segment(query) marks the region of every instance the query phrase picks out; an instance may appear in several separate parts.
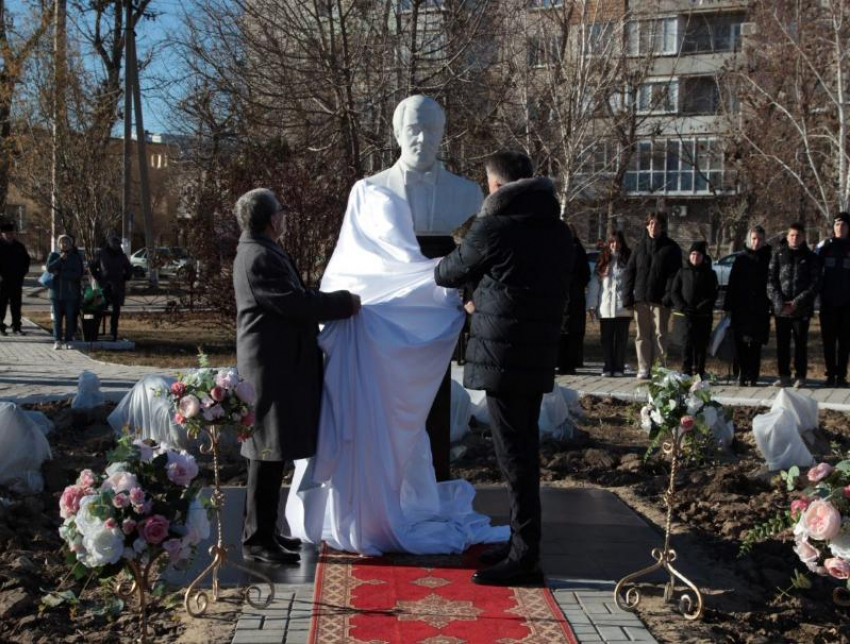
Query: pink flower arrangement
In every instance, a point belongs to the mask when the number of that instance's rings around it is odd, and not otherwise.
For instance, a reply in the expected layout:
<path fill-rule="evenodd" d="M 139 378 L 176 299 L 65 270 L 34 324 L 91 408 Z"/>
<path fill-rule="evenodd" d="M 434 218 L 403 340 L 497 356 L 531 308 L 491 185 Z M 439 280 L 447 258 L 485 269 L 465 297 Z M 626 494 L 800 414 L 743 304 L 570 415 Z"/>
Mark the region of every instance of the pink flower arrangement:
<path fill-rule="evenodd" d="M 693 430 L 695 422 L 695 420 L 691 415 L 686 415 L 681 417 L 680 424 L 681 430 L 684 432 L 689 432 Z"/>
<path fill-rule="evenodd" d="M 829 501 L 817 500 L 812 503 L 805 511 L 802 515 L 801 520 L 802 527 L 810 538 L 820 541 L 828 541 L 837 536 L 841 526 L 841 515 Z"/>
<path fill-rule="evenodd" d="M 163 542 L 168 535 L 170 523 L 168 519 L 161 515 L 157 514 L 146 519 L 141 525 L 140 534 L 150 544 L 158 544 Z"/>
<path fill-rule="evenodd" d="M 84 488 L 78 485 L 72 485 L 65 488 L 60 499 L 60 516 L 64 519 L 71 517 L 79 511 L 80 500 L 89 493 L 90 488 Z"/>
<path fill-rule="evenodd" d="M 824 561 L 824 566 L 828 574 L 836 579 L 845 580 L 850 579 L 850 563 L 840 558 L 829 558 Z"/>
<path fill-rule="evenodd" d="M 801 497 L 796 499 L 792 501 L 790 507 L 790 511 L 791 515 L 795 517 L 801 513 L 806 510 L 811 503 L 810 499 L 805 497 Z"/>
<path fill-rule="evenodd" d="M 808 479 L 811 483 L 818 483 L 833 472 L 833 467 L 827 463 L 823 462 L 809 469 L 808 474 L 807 473 Z"/>

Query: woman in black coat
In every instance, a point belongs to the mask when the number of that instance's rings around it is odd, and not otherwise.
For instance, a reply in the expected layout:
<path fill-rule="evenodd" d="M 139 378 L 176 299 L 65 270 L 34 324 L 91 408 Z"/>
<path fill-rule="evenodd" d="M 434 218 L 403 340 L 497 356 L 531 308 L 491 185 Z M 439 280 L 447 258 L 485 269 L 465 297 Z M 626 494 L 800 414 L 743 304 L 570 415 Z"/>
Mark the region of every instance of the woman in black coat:
<path fill-rule="evenodd" d="M 771 247 L 765 244 L 765 230 L 760 226 L 756 226 L 748 232 L 748 248 L 736 257 L 731 270 L 724 302 L 724 310 L 731 315 L 731 327 L 735 339 L 736 359 L 739 369 L 738 386 L 756 385 L 759 377 L 762 346 L 768 342 L 770 319 L 770 303 L 767 293 L 768 271 L 771 255 Z"/>
<path fill-rule="evenodd" d="M 129 260 L 121 247 L 121 239 L 114 235 L 108 241 L 106 247 L 99 252 L 95 260 L 90 264 L 90 271 L 98 282 L 111 308 L 110 331 L 113 342 L 117 340 L 120 312 L 125 300 L 126 282 L 130 279 L 132 272 L 132 267 Z"/>
<path fill-rule="evenodd" d="M 577 368 L 583 366 L 583 345 L 586 329 L 586 291 L 591 275 L 587 255 L 574 226 L 568 225 L 573 237 L 573 244 L 574 256 L 568 299 L 565 307 L 558 353 L 558 370 L 560 374 L 575 374 Z"/>
<path fill-rule="evenodd" d="M 690 248 L 688 258 L 674 279 L 670 291 L 670 298 L 677 313 L 685 316 L 686 332 L 682 370 L 684 374 L 691 375 L 695 372 L 705 378 L 706 353 L 711 332 L 713 309 L 718 289 L 717 279 L 706 253 L 706 244 L 703 240 L 693 243 Z"/>

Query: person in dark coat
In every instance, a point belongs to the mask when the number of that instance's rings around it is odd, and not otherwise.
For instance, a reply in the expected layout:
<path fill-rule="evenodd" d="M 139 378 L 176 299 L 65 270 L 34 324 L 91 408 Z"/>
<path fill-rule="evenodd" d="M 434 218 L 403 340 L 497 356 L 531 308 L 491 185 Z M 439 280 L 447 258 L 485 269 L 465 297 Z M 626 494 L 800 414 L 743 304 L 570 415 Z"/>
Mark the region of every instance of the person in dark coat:
<path fill-rule="evenodd" d="M 558 356 L 558 371 L 562 374 L 575 374 L 577 367 L 583 366 L 582 351 L 586 327 L 586 290 L 591 276 L 586 252 L 581 242 L 577 237 L 575 228 L 570 226 L 574 242 L 574 259 L 569 294 L 564 313 Z"/>
<path fill-rule="evenodd" d="M 683 315 L 685 319 L 685 336 L 682 372 L 687 375 L 699 374 L 703 379 L 706 375 L 705 371 L 706 353 L 711 333 L 713 309 L 717 296 L 718 284 L 716 275 L 712 269 L 710 260 L 707 255 L 706 242 L 698 241 L 691 245 L 687 259 L 673 281 L 670 292 L 670 298 L 676 312 Z"/>
<path fill-rule="evenodd" d="M 795 348 L 794 364 L 796 373 L 794 388 L 805 386 L 807 374 L 807 347 L 809 326 L 814 307 L 814 303 L 820 289 L 821 277 L 819 257 L 805 243 L 805 230 L 802 224 L 794 223 L 789 226 L 786 238 L 771 258 L 768 276 L 768 294 L 775 317 L 777 341 L 777 357 L 779 377 L 772 385 L 785 387 L 792 384 L 790 366 L 790 345 L 793 336 Z"/>
<path fill-rule="evenodd" d="M 473 293 L 471 327 L 464 368 L 464 387 L 484 391 L 491 419 L 495 453 L 510 494 L 511 542 L 484 553 L 482 562 L 496 564 L 474 574 L 474 583 L 500 585 L 542 582 L 543 577 L 539 566 L 541 529 L 539 486 L 539 436 L 538 419 L 543 394 L 553 389 L 562 315 L 568 290 L 574 250 L 571 232 L 560 218 L 560 209 L 551 180 L 534 177 L 530 158 L 518 152 L 498 152 L 485 161 L 489 192 L 481 212 L 460 247 L 443 259 L 434 271 L 437 285 L 455 288 L 471 282 L 478 284 Z"/>
<path fill-rule="evenodd" d="M 49 297 L 52 302 L 54 349 L 71 348 L 70 344 L 76 332 L 81 295 L 81 286 L 84 270 L 84 263 L 75 245 L 73 237 L 69 235 L 60 235 L 57 239 L 58 251 L 54 251 L 47 257 L 46 270 L 54 275 L 49 287 Z"/>
<path fill-rule="evenodd" d="M 848 387 L 847 370 L 850 354 L 850 237 L 850 213 L 842 212 L 833 220 L 833 234 L 817 251 L 822 265 L 822 284 L 820 296 L 820 319 L 827 377 L 825 387 Z"/>
<path fill-rule="evenodd" d="M 233 276 L 237 310 L 237 361 L 239 374 L 256 390 L 254 434 L 242 444 L 241 454 L 249 460 L 245 519 L 242 540 L 244 558 L 273 563 L 298 562 L 298 554 L 287 550 L 280 544 L 285 543 L 276 533 L 280 490 L 285 462 L 315 455 L 322 381 L 322 357 L 317 340 L 319 321 L 349 318 L 360 310 L 360 298 L 346 291 L 327 293 L 305 287 L 291 258 L 275 241 L 284 233 L 287 214 L 271 190 L 255 189 L 238 198 L 235 211 L 241 232 L 233 267 Z"/>
<path fill-rule="evenodd" d="M 646 220 L 646 234 L 633 251 L 626 269 L 625 306 L 634 310 L 637 333 L 635 343 L 638 362 L 638 379 L 649 379 L 654 362 L 666 363 L 669 318 L 670 312 L 668 294 L 674 277 L 682 265 L 681 249 L 666 233 L 666 217 L 661 213 L 651 213 Z"/>
<path fill-rule="evenodd" d="M 0 229 L 1 236 L 0 241 L 0 335 L 7 336 L 5 320 L 7 308 L 11 308 L 12 332 L 21 335 L 26 335 L 21 327 L 21 314 L 23 281 L 29 271 L 31 260 L 25 246 L 15 238 L 15 225 L 11 223 L 4 223 Z"/>
<path fill-rule="evenodd" d="M 121 246 L 121 241 L 119 237 L 113 236 L 108 239 L 106 247 L 100 251 L 90 265 L 90 271 L 98 282 L 111 308 L 110 321 L 110 331 L 112 340 L 116 342 L 118 333 L 118 325 L 121 309 L 125 301 L 126 283 L 132 275 L 132 266 Z"/>
<path fill-rule="evenodd" d="M 768 269 L 771 257 L 771 247 L 765 243 L 765 230 L 760 226 L 756 226 L 748 232 L 748 248 L 736 257 L 731 269 L 724 301 L 724 310 L 731 315 L 731 328 L 735 339 L 736 357 L 739 368 L 738 386 L 756 385 L 759 378 L 762 346 L 768 342 L 770 319 L 770 301 L 767 295 Z"/>

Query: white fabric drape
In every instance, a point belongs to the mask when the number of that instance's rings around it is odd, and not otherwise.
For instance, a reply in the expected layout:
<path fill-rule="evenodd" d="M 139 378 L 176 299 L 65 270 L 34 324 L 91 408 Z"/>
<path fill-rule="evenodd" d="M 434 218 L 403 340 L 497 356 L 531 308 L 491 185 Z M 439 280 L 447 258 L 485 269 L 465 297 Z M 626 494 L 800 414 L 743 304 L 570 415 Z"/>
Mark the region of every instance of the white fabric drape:
<path fill-rule="evenodd" d="M 320 286 L 323 291 L 346 289 L 361 296 L 363 308 L 357 317 L 327 324 L 318 339 L 327 356 L 317 456 L 298 462 L 285 513 L 292 535 L 309 542 L 326 541 L 332 548 L 370 555 L 392 552 L 423 554 L 463 552 L 470 544 L 508 540 L 509 528 L 490 526 L 488 517 L 472 511 L 474 488 L 464 480 L 436 483 L 425 420 L 448 363 L 463 322 L 458 293 L 434 285 L 433 271 L 438 260 L 424 259 L 418 248 L 408 204 L 390 191 L 359 181 L 353 188 L 337 245 Z"/>

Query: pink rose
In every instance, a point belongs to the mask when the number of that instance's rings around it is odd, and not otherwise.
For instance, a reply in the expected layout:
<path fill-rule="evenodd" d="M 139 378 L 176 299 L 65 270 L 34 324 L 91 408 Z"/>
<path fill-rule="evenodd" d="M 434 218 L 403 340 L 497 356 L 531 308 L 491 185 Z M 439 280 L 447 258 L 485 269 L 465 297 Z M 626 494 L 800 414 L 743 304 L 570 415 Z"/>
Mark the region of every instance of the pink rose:
<path fill-rule="evenodd" d="M 128 494 L 122 493 L 118 493 L 113 498 L 113 503 L 114 507 L 121 509 L 127 507 L 131 504 L 130 499 Z"/>
<path fill-rule="evenodd" d="M 814 539 L 820 541 L 827 541 L 833 539 L 839 532 L 841 525 L 841 515 L 832 504 L 827 501 L 821 500 L 816 500 L 806 509 L 802 517 L 803 527 L 809 536 Z"/>
<path fill-rule="evenodd" d="M 236 387 L 239 381 L 239 377 L 237 371 L 234 369 L 229 369 L 227 370 L 222 370 L 218 372 L 215 378 L 216 385 L 228 390 Z"/>
<path fill-rule="evenodd" d="M 219 386 L 214 386 L 210 392 L 210 397 L 215 401 L 220 402 L 225 398 L 226 394 L 225 389 Z"/>
<path fill-rule="evenodd" d="M 161 515 L 154 515 L 143 521 L 141 529 L 141 536 L 147 542 L 153 544 L 158 544 L 163 542 L 168 535 L 169 527 L 169 522 L 167 518 Z"/>
<path fill-rule="evenodd" d="M 167 539 L 162 545 L 167 554 L 170 561 L 175 562 L 179 561 L 181 557 L 182 545 L 181 541 L 178 539 Z"/>
<path fill-rule="evenodd" d="M 850 499 L 850 485 L 849 485 L 845 487 L 843 491 L 844 497 Z"/>
<path fill-rule="evenodd" d="M 180 412 L 176 412 L 173 417 L 173 420 L 175 424 L 181 425 L 185 424 L 186 420 L 186 417 L 181 414 Z"/>
<path fill-rule="evenodd" d="M 177 398 L 181 398 L 185 395 L 186 391 L 186 385 L 180 381 L 176 381 L 170 386 L 170 390 L 173 395 Z"/>
<path fill-rule="evenodd" d="M 807 475 L 810 482 L 816 483 L 827 477 L 833 471 L 833 467 L 827 463 L 820 463 L 809 470 Z"/>
<path fill-rule="evenodd" d="M 115 519 L 111 517 L 104 522 L 104 525 L 106 528 L 111 530 L 116 528 L 117 527 L 117 523 Z"/>
<path fill-rule="evenodd" d="M 798 556 L 801 562 L 805 564 L 810 571 L 814 572 L 818 572 L 818 567 L 817 562 L 820 555 L 819 551 L 814 547 L 804 538 L 798 537 L 795 542 L 794 551 Z"/>
<path fill-rule="evenodd" d="M 139 487 L 135 487 L 129 491 L 129 497 L 131 502 L 133 506 L 140 506 L 144 504 L 145 500 L 145 494 L 143 489 Z"/>
<path fill-rule="evenodd" d="M 850 578 L 850 563 L 840 558 L 829 558 L 824 561 L 824 566 L 829 575 L 837 579 L 845 580 Z"/>
<path fill-rule="evenodd" d="M 188 487 L 193 479 L 198 475 L 199 470 L 196 461 L 191 455 L 174 452 L 168 452 L 168 463 L 166 467 L 168 478 L 177 485 Z"/>
<path fill-rule="evenodd" d="M 806 497 L 802 497 L 792 500 L 790 507 L 790 512 L 793 518 L 797 516 L 806 510 L 811 503 L 810 499 Z"/>
<path fill-rule="evenodd" d="M 200 404 L 202 409 L 207 409 L 215 405 L 215 401 L 210 395 L 204 394 L 200 400 Z"/>
<path fill-rule="evenodd" d="M 81 499 L 87 495 L 87 491 L 78 485 L 72 485 L 65 488 L 60 499 L 60 516 L 64 519 L 74 516 L 79 510 L 79 504 Z"/>
<path fill-rule="evenodd" d="M 128 518 L 123 521 L 122 526 L 122 531 L 125 535 L 129 535 L 135 530 L 137 525 L 136 521 L 130 518 Z"/>
<path fill-rule="evenodd" d="M 256 396 L 253 386 L 248 381 L 242 381 L 236 386 L 235 391 L 239 400 L 249 405 L 254 403 Z"/>
<path fill-rule="evenodd" d="M 254 411 L 250 411 L 242 417 L 241 422 L 242 426 L 249 427 L 253 426 L 255 420 Z"/>
<path fill-rule="evenodd" d="M 77 485 L 84 489 L 90 489 L 94 487 L 97 481 L 96 475 L 89 469 L 83 469 L 80 474 L 77 481 Z"/>
<path fill-rule="evenodd" d="M 686 433 L 692 431 L 695 421 L 694 416 L 686 415 L 681 418 L 680 423 L 681 430 Z"/>
<path fill-rule="evenodd" d="M 191 418 L 198 414 L 201 406 L 200 402 L 196 396 L 190 394 L 183 397 L 180 401 L 178 406 L 181 414 L 186 418 Z"/>
<path fill-rule="evenodd" d="M 128 492 L 138 486 L 138 481 L 135 475 L 129 472 L 120 471 L 111 475 L 103 482 L 102 487 L 103 490 L 113 490 L 116 494 L 122 492 Z"/>

